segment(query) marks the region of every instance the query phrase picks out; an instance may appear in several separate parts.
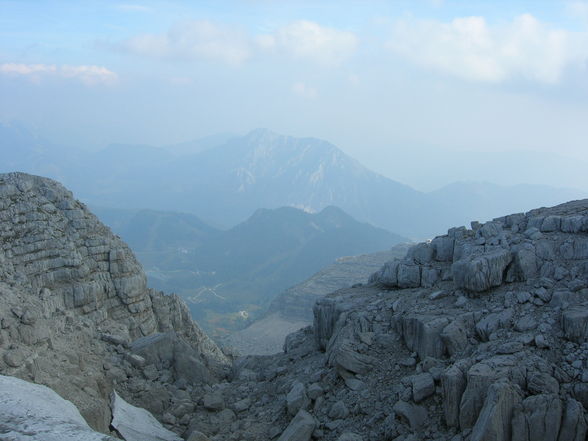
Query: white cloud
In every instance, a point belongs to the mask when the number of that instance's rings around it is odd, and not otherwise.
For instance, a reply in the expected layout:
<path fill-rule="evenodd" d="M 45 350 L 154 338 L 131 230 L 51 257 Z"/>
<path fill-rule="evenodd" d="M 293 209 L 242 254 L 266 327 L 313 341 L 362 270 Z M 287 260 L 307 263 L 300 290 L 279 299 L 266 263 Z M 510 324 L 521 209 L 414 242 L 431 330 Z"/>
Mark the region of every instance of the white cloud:
<path fill-rule="evenodd" d="M 311 99 L 309 100 L 315 99 L 318 95 L 317 89 L 309 86 L 303 82 L 297 82 L 292 85 L 292 92 L 296 95 L 305 99 Z"/>
<path fill-rule="evenodd" d="M 355 53 L 358 45 L 358 39 L 355 33 L 322 26 L 315 22 L 300 20 L 289 24 L 276 30 L 273 34 L 259 36 L 257 40 L 261 48 L 278 52 L 284 52 L 296 58 L 311 60 L 320 64 L 333 65 L 339 64 Z"/>
<path fill-rule="evenodd" d="M 116 83 L 118 79 L 117 74 L 104 67 L 91 65 L 76 65 L 78 66 L 66 65 L 29 64 L 9 63 L 0 64 L 0 74 L 26 77 L 35 82 L 39 82 L 43 77 L 50 76 L 76 80 L 81 82 L 86 85 L 92 86 L 101 84 L 106 85 L 110 85 Z"/>
<path fill-rule="evenodd" d="M 552 28 L 538 20 L 530 14 L 525 14 L 515 18 L 512 22 L 498 26 L 490 26 L 483 17 L 473 17 L 457 18 L 448 23 L 430 20 L 400 21 L 393 26 L 393 38 L 387 45 L 395 52 L 425 67 L 470 80 L 492 82 L 499 82 L 514 78 L 521 78 L 547 84 L 557 83 L 568 66 L 583 63 L 587 53 L 583 49 L 586 35 Z"/>
<path fill-rule="evenodd" d="M 223 62 L 232 65 L 237 65 L 242 63 L 250 57 L 251 53 L 250 44 L 246 35 L 231 28 L 206 21 L 187 21 L 175 25 L 165 34 L 145 34 L 134 37 L 122 43 L 123 48 L 134 53 L 161 58 L 187 59 L 192 60 L 201 58 Z"/>
<path fill-rule="evenodd" d="M 574 17 L 584 21 L 588 21 L 588 1 L 571 1 L 566 4 L 566 9 L 569 14 Z"/>
<path fill-rule="evenodd" d="M 310 21 L 296 21 L 280 28 L 269 34 L 251 35 L 229 26 L 205 21 L 189 21 L 175 24 L 166 34 L 144 34 L 133 37 L 121 43 L 118 47 L 130 52 L 151 57 L 187 60 L 205 59 L 222 62 L 232 65 L 239 65 L 257 55 L 282 54 L 298 59 L 308 60 L 325 65 L 337 65 L 352 55 L 357 50 L 358 42 L 356 35 L 351 32 L 325 27 Z"/>

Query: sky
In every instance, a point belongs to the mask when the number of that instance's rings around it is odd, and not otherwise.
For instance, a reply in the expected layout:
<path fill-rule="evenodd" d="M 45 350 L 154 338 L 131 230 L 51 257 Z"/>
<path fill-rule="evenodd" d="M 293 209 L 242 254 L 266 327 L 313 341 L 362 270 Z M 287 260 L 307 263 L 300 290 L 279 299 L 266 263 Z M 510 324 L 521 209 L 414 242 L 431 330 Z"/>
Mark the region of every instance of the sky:
<path fill-rule="evenodd" d="M 0 1 L 0 122 L 18 122 L 33 128 L 55 142 L 82 148 L 98 148 L 114 143 L 169 145 L 217 133 L 243 134 L 260 126 L 293 136 L 310 136 L 327 139 L 373 170 L 422 190 L 430 190 L 457 180 L 482 180 L 506 184 L 537 183 L 588 190 L 588 55 L 588 1 L 369 0 L 307 1 L 298 0 L 168 1 Z"/>

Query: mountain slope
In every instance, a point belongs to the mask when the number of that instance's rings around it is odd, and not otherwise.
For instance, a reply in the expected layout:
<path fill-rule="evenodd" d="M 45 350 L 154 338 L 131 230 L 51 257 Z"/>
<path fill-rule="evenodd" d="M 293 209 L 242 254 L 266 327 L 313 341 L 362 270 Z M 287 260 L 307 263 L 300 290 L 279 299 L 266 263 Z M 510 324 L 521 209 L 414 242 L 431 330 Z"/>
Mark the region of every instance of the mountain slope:
<path fill-rule="evenodd" d="M 0 125 L 0 149 L 6 158 L 1 171 L 21 170 L 44 174 L 65 181 L 84 200 L 96 206 L 139 209 L 144 208 L 192 213 L 215 225 L 231 227 L 245 220 L 259 208 L 275 209 L 286 205 L 316 212 L 330 205 L 338 206 L 355 218 L 406 236 L 419 239 L 430 237 L 437 231 L 475 219 L 483 221 L 504 211 L 529 209 L 534 206 L 549 205 L 587 196 L 585 192 L 529 185 L 523 193 L 522 186 L 504 186 L 466 182 L 453 184 L 435 192 L 424 193 L 372 172 L 328 142 L 312 138 L 298 138 L 280 135 L 264 129 L 255 130 L 244 136 L 219 135 L 178 146 L 158 147 L 123 145 L 112 145 L 102 151 L 90 152 L 53 146 L 21 129 L 8 130 Z M 404 166 L 399 158 L 398 168 Z M 482 185 L 486 190 L 478 191 Z"/>
<path fill-rule="evenodd" d="M 336 207 L 328 207 L 314 215 L 292 207 L 283 207 L 275 210 L 259 209 L 246 221 L 227 231 L 214 230 L 191 215 L 148 211 L 97 210 L 99 215 L 103 213 L 103 220 L 131 245 L 145 268 L 151 284 L 159 289 L 175 292 L 187 300 L 195 317 L 200 319 L 204 326 L 216 320 L 229 327 L 234 318 L 241 326 L 243 316 L 237 313 L 257 314 L 266 307 L 276 294 L 308 277 L 341 256 L 357 255 L 386 249 L 407 239 L 384 230 L 357 221 Z"/>

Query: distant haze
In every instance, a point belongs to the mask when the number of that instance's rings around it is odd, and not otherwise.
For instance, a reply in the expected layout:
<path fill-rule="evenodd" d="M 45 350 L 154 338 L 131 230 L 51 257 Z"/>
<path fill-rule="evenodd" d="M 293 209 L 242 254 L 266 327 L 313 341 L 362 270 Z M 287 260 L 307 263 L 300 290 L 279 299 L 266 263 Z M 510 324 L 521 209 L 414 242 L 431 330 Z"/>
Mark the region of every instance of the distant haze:
<path fill-rule="evenodd" d="M 130 3 L 91 0 L 79 3 L 57 0 L 49 2 L 0 2 L 0 122 L 19 122 L 55 143 L 96 150 L 112 143 L 159 145 L 173 145 L 220 133 L 243 135 L 256 127 L 266 127 L 291 136 L 324 138 L 372 170 L 420 190 L 432 190 L 459 180 L 487 181 L 498 184 L 539 184 L 588 190 L 586 139 L 588 135 L 588 4 L 585 0 L 489 2 L 451 0 L 393 1 L 288 1 L 230 0 L 223 2 L 142 1 Z"/>

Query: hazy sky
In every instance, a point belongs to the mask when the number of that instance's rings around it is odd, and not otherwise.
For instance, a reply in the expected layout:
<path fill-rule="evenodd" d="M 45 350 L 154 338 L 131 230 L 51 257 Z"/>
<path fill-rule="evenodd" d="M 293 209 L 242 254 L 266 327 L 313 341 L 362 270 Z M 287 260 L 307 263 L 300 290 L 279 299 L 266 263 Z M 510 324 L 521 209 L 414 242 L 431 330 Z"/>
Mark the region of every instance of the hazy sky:
<path fill-rule="evenodd" d="M 430 188 L 459 179 L 484 179 L 507 183 L 538 182 L 588 188 L 588 1 L 531 0 L 311 1 L 272 0 L 147 2 L 0 0 L 0 121 L 19 121 L 36 128 L 55 141 L 94 148 L 112 142 L 162 144 L 180 142 L 219 132 L 243 133 L 259 126 L 287 134 L 328 139 L 372 169 L 419 188 Z"/>

